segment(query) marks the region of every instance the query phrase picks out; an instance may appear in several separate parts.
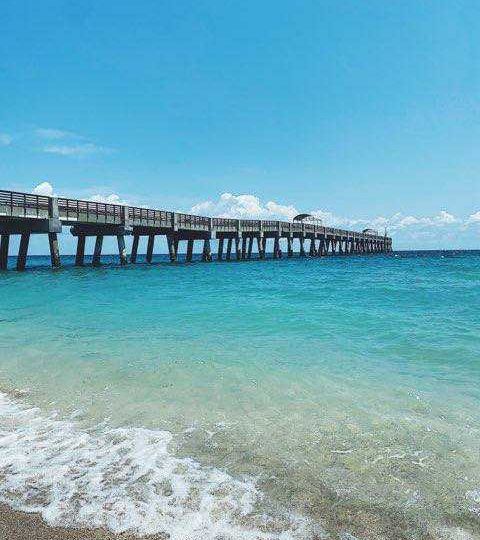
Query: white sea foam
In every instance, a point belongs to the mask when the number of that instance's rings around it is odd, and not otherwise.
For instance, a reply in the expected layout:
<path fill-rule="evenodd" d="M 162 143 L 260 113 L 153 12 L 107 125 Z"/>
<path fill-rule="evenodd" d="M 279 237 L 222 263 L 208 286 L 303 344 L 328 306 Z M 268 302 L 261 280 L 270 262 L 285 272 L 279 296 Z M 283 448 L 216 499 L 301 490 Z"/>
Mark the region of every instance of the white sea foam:
<path fill-rule="evenodd" d="M 177 457 L 169 449 L 172 433 L 135 428 L 84 430 L 74 422 L 43 415 L 39 409 L 26 407 L 0 392 L 0 500 L 19 510 L 39 512 L 48 524 L 69 527 L 103 527 L 115 532 L 129 532 L 140 535 L 164 532 L 173 540 L 214 539 L 296 539 L 313 537 L 312 524 L 305 518 L 286 514 L 273 516 L 259 510 L 262 495 L 252 480 L 239 480 L 218 469 L 203 467 L 193 459 Z"/>

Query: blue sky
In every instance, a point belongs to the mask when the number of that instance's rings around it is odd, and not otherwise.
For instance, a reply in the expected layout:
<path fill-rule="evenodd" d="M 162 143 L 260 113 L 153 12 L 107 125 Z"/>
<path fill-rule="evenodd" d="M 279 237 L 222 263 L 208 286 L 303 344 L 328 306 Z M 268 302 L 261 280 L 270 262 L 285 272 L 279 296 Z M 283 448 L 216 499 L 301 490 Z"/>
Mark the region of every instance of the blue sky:
<path fill-rule="evenodd" d="M 88 198 L 111 198 L 135 204 L 215 214 L 289 217 L 293 210 L 316 211 L 327 221 L 359 228 L 366 223 L 389 228 L 399 248 L 480 247 L 480 57 L 480 19 L 475 1 L 300 1 L 176 1 L 96 2 L 3 0 L 0 7 L 0 188 L 29 191 L 42 182 L 49 182 L 55 193 Z M 43 244 L 34 241 L 33 248 L 42 251 Z"/>

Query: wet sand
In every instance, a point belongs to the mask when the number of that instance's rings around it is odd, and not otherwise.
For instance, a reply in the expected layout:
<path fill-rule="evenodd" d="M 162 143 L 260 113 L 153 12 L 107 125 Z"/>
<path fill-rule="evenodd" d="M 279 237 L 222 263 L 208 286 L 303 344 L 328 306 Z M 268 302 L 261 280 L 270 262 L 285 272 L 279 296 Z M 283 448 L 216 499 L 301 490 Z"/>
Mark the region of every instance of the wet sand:
<path fill-rule="evenodd" d="M 38 514 L 32 514 L 15 511 L 4 505 L 0 505 L 0 539 L 5 540 L 138 540 L 138 537 L 124 534 L 117 535 L 101 529 L 94 530 L 74 529 L 69 529 L 53 527 L 49 527 Z M 151 540 L 165 540 L 165 537 L 160 535 L 153 535 L 153 536 L 141 537 Z"/>

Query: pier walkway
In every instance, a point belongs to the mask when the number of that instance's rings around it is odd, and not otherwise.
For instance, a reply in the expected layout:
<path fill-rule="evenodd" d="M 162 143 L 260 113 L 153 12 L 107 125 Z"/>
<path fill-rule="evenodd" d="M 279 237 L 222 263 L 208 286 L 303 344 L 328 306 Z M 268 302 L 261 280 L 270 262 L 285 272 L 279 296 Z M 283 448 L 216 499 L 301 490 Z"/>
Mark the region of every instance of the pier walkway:
<path fill-rule="evenodd" d="M 59 267 L 61 263 L 57 235 L 62 232 L 64 226 L 70 227 L 71 234 L 77 237 L 76 264 L 83 265 L 85 256 L 85 240 L 88 235 L 96 238 L 92 262 L 93 266 L 100 264 L 104 236 L 116 236 L 118 244 L 119 260 L 121 264 L 136 263 L 140 236 L 148 237 L 146 260 L 151 263 L 156 236 L 166 235 L 170 261 L 177 261 L 179 242 L 186 241 L 186 261 L 192 261 L 194 242 L 202 242 L 202 260 L 211 261 L 212 240 L 216 241 L 217 260 L 242 260 L 251 258 L 255 244 L 260 258 L 265 258 L 269 244 L 273 258 L 294 256 L 294 245 L 297 244 L 300 256 L 350 255 L 360 253 L 383 253 L 392 251 L 392 241 L 390 237 L 377 235 L 374 231 L 358 232 L 328 227 L 312 223 L 269 220 L 254 220 L 205 217 L 169 211 L 31 194 L 0 190 L 0 270 L 7 268 L 10 235 L 21 235 L 16 266 L 19 271 L 25 269 L 29 242 L 31 234 L 46 234 L 48 238 L 52 267 Z M 127 255 L 125 240 L 126 234 L 133 237 L 131 253 Z"/>

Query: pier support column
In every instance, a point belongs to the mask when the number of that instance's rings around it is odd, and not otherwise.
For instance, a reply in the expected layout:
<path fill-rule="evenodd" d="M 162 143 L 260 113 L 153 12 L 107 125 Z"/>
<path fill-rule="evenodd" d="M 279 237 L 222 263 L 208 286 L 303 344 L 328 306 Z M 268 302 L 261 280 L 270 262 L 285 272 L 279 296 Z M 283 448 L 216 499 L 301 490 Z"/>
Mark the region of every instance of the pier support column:
<path fill-rule="evenodd" d="M 325 238 L 323 237 L 320 238 L 318 254 L 321 257 L 325 255 Z"/>
<path fill-rule="evenodd" d="M 289 237 L 287 239 L 287 255 L 288 257 L 292 257 L 293 255 L 293 244 L 292 239 L 293 238 Z"/>
<path fill-rule="evenodd" d="M 344 251 L 343 246 L 343 239 L 341 236 L 338 241 L 339 253 L 341 255 L 343 255 Z"/>
<path fill-rule="evenodd" d="M 8 255 L 10 235 L 8 234 L 2 234 L 1 236 L 0 247 L 0 270 L 6 270 L 8 265 Z"/>
<path fill-rule="evenodd" d="M 49 245 L 50 254 L 51 260 L 51 264 L 53 268 L 57 268 L 61 266 L 57 233 L 48 233 Z"/>
<path fill-rule="evenodd" d="M 236 258 L 237 260 L 241 260 L 242 256 L 241 247 L 241 241 L 240 237 L 235 237 L 235 242 Z"/>
<path fill-rule="evenodd" d="M 300 248 L 300 255 L 301 257 L 305 257 L 306 253 L 305 254 L 304 238 L 302 237 L 299 238 Z"/>
<path fill-rule="evenodd" d="M 123 235 L 117 235 L 117 240 L 119 255 L 120 264 L 125 266 L 128 262 L 125 244 L 125 236 Z"/>
<path fill-rule="evenodd" d="M 310 240 L 310 245 L 309 254 L 311 257 L 315 257 L 316 256 L 316 252 L 315 239 L 312 237 Z"/>
<path fill-rule="evenodd" d="M 223 237 L 219 239 L 218 243 L 217 260 L 221 261 L 223 258 L 224 239 Z"/>
<path fill-rule="evenodd" d="M 227 245 L 226 260 L 231 260 L 231 256 L 233 239 L 230 236 L 227 241 Z"/>
<path fill-rule="evenodd" d="M 257 244 L 259 256 L 260 259 L 265 259 L 265 253 L 263 245 L 263 237 L 257 236 Z"/>
<path fill-rule="evenodd" d="M 252 236 L 248 238 L 247 259 L 251 259 L 252 252 L 253 246 L 253 236 Z"/>
<path fill-rule="evenodd" d="M 279 237 L 278 235 L 274 237 L 273 257 L 275 259 L 277 259 L 281 257 L 280 250 Z"/>
<path fill-rule="evenodd" d="M 331 241 L 331 252 L 334 256 L 336 253 L 336 248 L 337 240 L 336 238 L 332 238 Z"/>
<path fill-rule="evenodd" d="M 80 234 L 77 238 L 77 245 L 75 263 L 76 266 L 83 266 L 84 262 L 85 244 L 85 235 Z"/>
<path fill-rule="evenodd" d="M 193 256 L 194 241 L 193 239 L 189 239 L 187 242 L 187 246 L 186 261 L 191 263 Z"/>
<path fill-rule="evenodd" d="M 17 260 L 17 270 L 22 271 L 25 269 L 29 242 L 30 237 L 30 233 L 23 233 L 21 236 L 18 255 Z"/>
<path fill-rule="evenodd" d="M 203 252 L 202 255 L 202 259 L 204 262 L 208 262 L 211 261 L 211 254 L 210 239 L 205 239 L 204 242 Z"/>
<path fill-rule="evenodd" d="M 177 250 L 178 244 L 176 240 L 173 236 L 169 235 L 167 235 L 167 242 L 169 253 L 170 260 L 171 262 L 175 262 L 177 258 Z"/>
<path fill-rule="evenodd" d="M 151 233 L 148 237 L 147 247 L 146 260 L 148 263 L 152 263 L 154 245 L 155 241 L 155 235 Z"/>
<path fill-rule="evenodd" d="M 137 263 L 136 262 L 138 250 L 139 239 L 139 235 L 135 234 L 133 237 L 132 249 L 131 251 L 130 262 L 133 264 Z"/>
<path fill-rule="evenodd" d="M 95 266 L 100 266 L 101 262 L 101 255 L 103 243 L 103 236 L 101 235 L 97 235 L 95 243 L 94 252 L 92 261 L 92 265 Z"/>
<path fill-rule="evenodd" d="M 247 245 L 247 237 L 243 237 L 242 240 L 241 254 L 242 260 L 246 259 Z"/>

